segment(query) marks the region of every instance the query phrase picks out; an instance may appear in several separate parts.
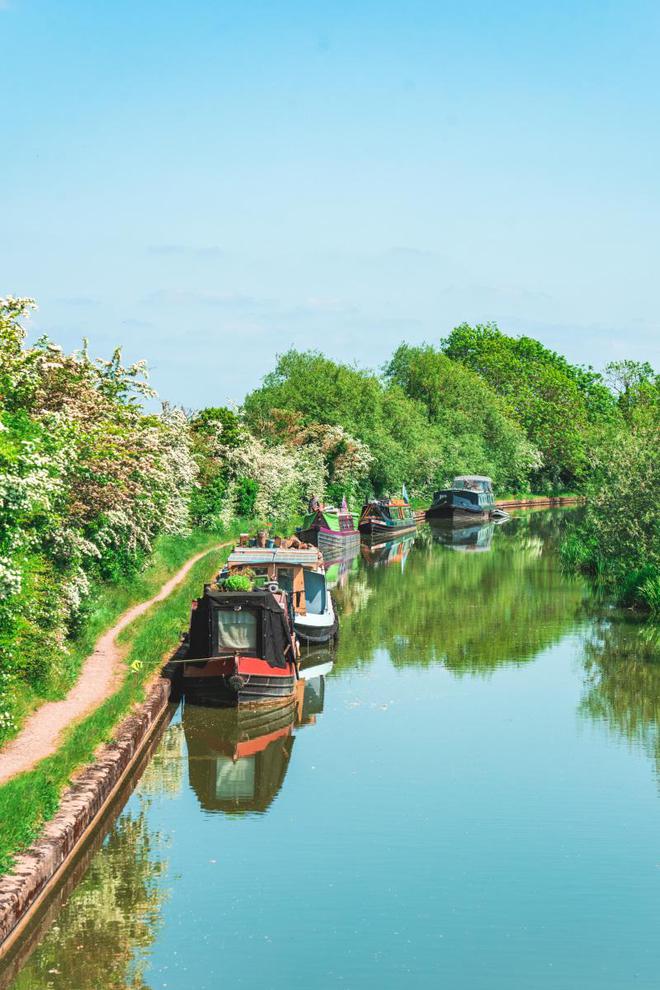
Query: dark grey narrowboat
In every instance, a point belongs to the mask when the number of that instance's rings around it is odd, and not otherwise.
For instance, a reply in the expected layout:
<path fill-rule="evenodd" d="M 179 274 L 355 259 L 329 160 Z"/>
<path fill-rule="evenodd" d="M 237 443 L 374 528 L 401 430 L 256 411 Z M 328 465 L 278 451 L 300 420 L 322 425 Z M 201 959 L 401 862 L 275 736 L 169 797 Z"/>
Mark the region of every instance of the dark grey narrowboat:
<path fill-rule="evenodd" d="M 489 519 L 496 511 L 491 479 L 485 476 L 478 476 L 458 476 L 454 478 L 451 487 L 435 492 L 432 503 L 426 513 L 426 518 L 430 520 L 437 519 L 454 519 L 458 521 L 474 521 L 480 519 Z"/>

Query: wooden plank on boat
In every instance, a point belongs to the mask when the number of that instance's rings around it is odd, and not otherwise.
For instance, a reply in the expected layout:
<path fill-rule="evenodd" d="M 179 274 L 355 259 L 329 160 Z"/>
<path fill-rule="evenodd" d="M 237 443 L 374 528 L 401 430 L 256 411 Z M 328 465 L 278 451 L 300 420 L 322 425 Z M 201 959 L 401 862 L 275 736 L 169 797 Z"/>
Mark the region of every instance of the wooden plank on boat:
<path fill-rule="evenodd" d="M 319 559 L 319 554 L 316 548 L 309 549 L 277 548 L 236 547 L 229 556 L 227 562 L 229 566 L 244 565 L 266 565 L 270 564 L 296 566 L 317 566 Z"/>

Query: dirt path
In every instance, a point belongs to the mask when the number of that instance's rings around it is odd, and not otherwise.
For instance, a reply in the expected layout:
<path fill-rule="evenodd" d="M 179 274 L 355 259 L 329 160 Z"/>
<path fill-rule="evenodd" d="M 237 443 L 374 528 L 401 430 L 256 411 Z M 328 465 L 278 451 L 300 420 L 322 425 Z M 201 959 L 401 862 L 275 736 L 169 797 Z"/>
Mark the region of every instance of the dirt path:
<path fill-rule="evenodd" d="M 0 785 L 10 778 L 31 768 L 38 762 L 56 751 L 62 731 L 71 724 L 88 714 L 115 692 L 127 670 L 122 663 L 123 651 L 116 642 L 117 636 L 135 619 L 155 604 L 165 599 L 186 576 L 195 563 L 208 554 L 230 545 L 224 542 L 197 554 L 188 560 L 174 576 L 166 582 L 154 597 L 127 610 L 112 627 L 97 642 L 94 652 L 84 662 L 78 680 L 66 697 L 59 701 L 45 703 L 30 715 L 20 733 L 0 751 Z"/>

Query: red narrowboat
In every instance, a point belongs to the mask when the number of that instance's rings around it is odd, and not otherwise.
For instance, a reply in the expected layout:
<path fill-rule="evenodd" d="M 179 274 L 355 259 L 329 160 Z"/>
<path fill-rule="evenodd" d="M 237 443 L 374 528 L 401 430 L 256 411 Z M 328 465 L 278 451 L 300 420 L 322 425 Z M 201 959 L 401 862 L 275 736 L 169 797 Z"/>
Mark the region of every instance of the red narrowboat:
<path fill-rule="evenodd" d="M 297 674 L 298 646 L 294 632 L 290 605 L 287 594 L 283 590 L 225 591 L 206 585 L 202 596 L 193 602 L 189 631 L 180 654 L 183 668 L 181 687 L 187 697 L 209 704 L 238 704 L 246 702 L 262 702 L 290 696 L 294 693 Z"/>

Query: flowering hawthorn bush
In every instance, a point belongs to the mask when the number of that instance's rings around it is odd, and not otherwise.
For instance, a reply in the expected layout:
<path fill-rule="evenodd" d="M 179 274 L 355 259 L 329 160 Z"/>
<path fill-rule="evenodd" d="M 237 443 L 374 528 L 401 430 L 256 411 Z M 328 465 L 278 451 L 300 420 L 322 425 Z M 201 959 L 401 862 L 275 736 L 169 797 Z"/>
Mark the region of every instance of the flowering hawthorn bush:
<path fill-rule="evenodd" d="M 33 305 L 31 301 L 11 298 L 0 300 L 0 671 L 0 736 L 13 727 L 12 697 L 20 680 L 41 694 L 61 688 L 67 678 L 67 640 L 79 621 L 94 578 L 120 578 L 141 566 L 159 533 L 183 533 L 189 525 L 189 500 L 197 473 L 184 412 L 164 406 L 160 415 L 145 414 L 139 400 L 152 394 L 142 362 L 125 367 L 117 350 L 109 361 L 90 359 L 87 349 L 68 355 L 46 338 L 26 347 L 24 323 Z"/>

